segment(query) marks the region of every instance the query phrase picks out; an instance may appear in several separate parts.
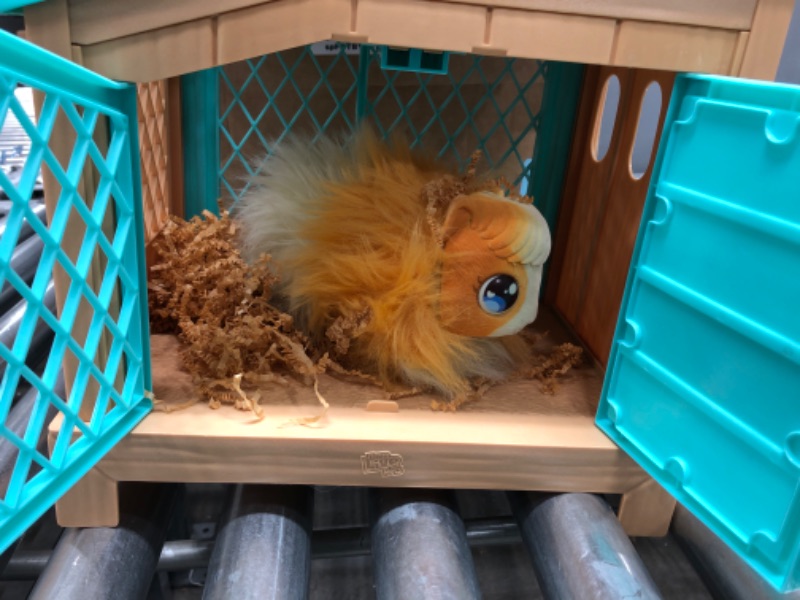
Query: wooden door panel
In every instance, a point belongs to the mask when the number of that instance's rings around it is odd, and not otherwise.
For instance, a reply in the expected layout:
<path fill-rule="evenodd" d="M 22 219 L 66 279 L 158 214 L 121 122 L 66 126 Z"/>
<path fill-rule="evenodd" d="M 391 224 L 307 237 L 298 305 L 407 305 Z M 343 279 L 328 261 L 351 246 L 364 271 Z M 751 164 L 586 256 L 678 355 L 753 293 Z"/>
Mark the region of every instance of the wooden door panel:
<path fill-rule="evenodd" d="M 593 139 L 599 135 L 600 123 L 602 116 L 600 108 L 604 102 L 606 83 L 615 75 L 619 80 L 621 92 L 617 109 L 617 122 L 627 109 L 624 101 L 626 97 L 622 92 L 627 86 L 630 71 L 622 68 L 602 67 L 598 69 L 593 89 L 584 89 L 584 99 L 589 101 L 582 105 L 581 109 L 590 115 L 585 120 L 588 130 L 581 141 L 581 147 L 572 149 L 579 157 L 578 163 L 569 166 L 575 169 L 567 174 L 567 180 L 575 180 L 577 184 L 570 199 L 565 198 L 566 203 L 573 205 L 569 225 L 558 233 L 566 237 L 560 281 L 555 296 L 555 305 L 569 323 L 574 324 L 579 318 L 587 275 L 591 266 L 598 226 L 604 209 L 607 191 L 612 179 L 612 169 L 619 146 L 619 126 L 614 127 L 606 155 L 599 161 L 595 159 L 592 152 Z"/>
<path fill-rule="evenodd" d="M 592 264 L 588 274 L 576 328 L 591 351 L 604 365 L 607 361 L 628 274 L 630 261 L 640 225 L 641 215 L 649 184 L 651 167 L 656 154 L 654 149 L 644 174 L 638 179 L 633 176 L 631 166 L 632 149 L 639 124 L 639 117 L 646 88 L 653 81 L 661 87 L 662 102 L 654 145 L 657 149 L 674 77 L 673 73 L 646 71 L 637 71 L 629 84 L 629 95 L 630 117 L 623 120 L 620 129 L 620 147 L 616 155 L 612 170 L 611 182 L 598 228 L 598 232 Z"/>
<path fill-rule="evenodd" d="M 554 252 L 552 272 L 546 297 L 602 364 L 606 362 L 614 332 L 649 182 L 650 174 L 675 74 L 658 71 L 594 67 L 587 76 L 577 125 L 586 129 L 577 135 L 569 168 Z M 657 82 L 661 89 L 661 106 L 653 149 L 649 163 L 641 177 L 635 178 L 631 169 L 632 151 L 637 132 L 644 94 L 650 82 Z M 607 153 L 598 161 L 593 154 L 593 139 L 598 129 L 606 82 L 614 75 L 620 82 L 620 95 L 616 118 Z"/>

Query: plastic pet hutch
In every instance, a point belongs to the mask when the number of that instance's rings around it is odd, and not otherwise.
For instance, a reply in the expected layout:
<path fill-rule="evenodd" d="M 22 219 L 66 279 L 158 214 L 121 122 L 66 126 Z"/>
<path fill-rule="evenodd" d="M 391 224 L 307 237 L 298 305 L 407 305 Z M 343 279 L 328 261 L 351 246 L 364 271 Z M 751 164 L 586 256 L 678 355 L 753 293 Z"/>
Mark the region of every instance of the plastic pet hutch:
<path fill-rule="evenodd" d="M 0 351 L 4 365 L 0 413 L 7 416 L 22 385 L 37 390 L 36 406 L 21 434 L 2 424 L 0 433 L 18 454 L 0 504 L 3 543 L 7 544 L 54 501 L 62 526 L 116 525 L 119 481 L 234 482 L 582 491 L 620 495 L 618 519 L 630 535 L 663 535 L 678 498 L 779 588 L 796 588 L 800 574 L 800 277 L 795 276 L 800 260 L 800 89 L 718 76 L 770 80 L 775 74 L 793 5 L 791 0 L 580 1 L 576 0 L 250 0 L 202 1 L 49 0 L 25 7 L 27 42 L 9 35 L 0 36 L 0 120 L 16 119 L 31 139 L 30 152 L 16 181 L 0 171 L 0 185 L 11 203 L 0 243 L 0 275 L 27 305 L 18 332 Z M 289 130 L 313 134 L 352 130 L 363 118 L 383 134 L 402 129 L 412 140 L 464 164 L 478 147 L 491 165 L 535 198 L 555 234 L 539 325 L 556 340 L 577 339 L 594 359 L 547 397 L 534 382 L 511 382 L 455 413 L 431 413 L 424 398 L 403 400 L 397 413 L 367 412 L 364 404 L 378 392 L 331 379 L 322 381 L 332 406 L 324 428 L 279 427 L 315 405 L 313 391 L 302 388 L 266 404 L 267 418 L 256 425 L 248 414 L 196 405 L 178 413 L 150 412 L 149 390 L 179 402 L 193 389 L 177 372 L 174 343 L 149 339 L 146 299 L 146 243 L 158 234 L 170 214 L 188 216 L 240 195 L 251 156 L 264 153 Z M 45 241 L 38 271 L 30 282 L 17 276 L 12 258 L 19 230 L 28 225 Z M 54 332 L 50 358 L 37 370 L 26 357 L 31 338 L 42 326 Z M 36 89 L 37 119 L 26 117 L 15 94 L 19 83 Z M 41 219 L 28 202 L 41 170 L 48 216 Z M 43 300 L 51 280 L 55 283 L 56 311 Z M 655 98 L 654 119 L 643 116 L 644 97 Z M 46 451 L 37 446 L 52 414 Z"/>

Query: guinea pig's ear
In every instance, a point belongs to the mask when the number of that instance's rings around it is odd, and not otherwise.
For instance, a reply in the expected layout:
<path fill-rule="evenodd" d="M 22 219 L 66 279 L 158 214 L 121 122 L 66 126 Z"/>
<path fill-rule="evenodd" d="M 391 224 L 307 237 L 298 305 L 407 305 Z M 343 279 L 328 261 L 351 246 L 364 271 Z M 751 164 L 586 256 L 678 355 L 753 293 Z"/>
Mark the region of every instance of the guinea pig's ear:
<path fill-rule="evenodd" d="M 443 229 L 445 245 L 449 239 L 465 228 L 473 229 L 487 243 L 487 247 L 499 257 L 513 263 L 528 264 L 542 264 L 550 251 L 550 234 L 544 219 L 536 208 L 531 205 L 524 205 L 506 198 L 483 193 L 476 193 L 466 196 L 460 196 L 452 202 L 446 215 Z"/>
<path fill-rule="evenodd" d="M 445 244 L 451 238 L 460 231 L 470 228 L 475 216 L 474 214 L 475 208 L 472 203 L 467 202 L 467 197 L 460 196 L 452 201 L 445 216 L 444 223 L 442 228 L 443 234 L 443 240 Z"/>

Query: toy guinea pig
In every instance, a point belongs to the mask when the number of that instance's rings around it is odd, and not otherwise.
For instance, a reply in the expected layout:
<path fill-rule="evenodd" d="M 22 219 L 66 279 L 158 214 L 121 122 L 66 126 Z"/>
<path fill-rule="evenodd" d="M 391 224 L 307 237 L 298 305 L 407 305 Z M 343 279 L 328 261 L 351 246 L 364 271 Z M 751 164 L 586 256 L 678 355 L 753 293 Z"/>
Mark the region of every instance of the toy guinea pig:
<path fill-rule="evenodd" d="M 335 358 L 348 366 L 377 376 L 388 387 L 400 385 L 431 389 L 451 398 L 468 392 L 471 378 L 502 379 L 518 366 L 520 353 L 510 337 L 535 319 L 543 264 L 550 252 L 550 233 L 538 209 L 505 197 L 502 187 L 491 181 L 458 176 L 399 142 L 383 143 L 368 129 L 363 129 L 345 144 L 324 138 L 313 145 L 298 139 L 286 139 L 263 164 L 250 192 L 239 202 L 234 213 L 243 231 L 243 254 L 251 262 L 267 252 L 281 281 L 274 290 L 276 303 L 295 317 L 298 327 L 322 345 L 330 344 L 331 328 L 347 329 L 352 336 Z"/>

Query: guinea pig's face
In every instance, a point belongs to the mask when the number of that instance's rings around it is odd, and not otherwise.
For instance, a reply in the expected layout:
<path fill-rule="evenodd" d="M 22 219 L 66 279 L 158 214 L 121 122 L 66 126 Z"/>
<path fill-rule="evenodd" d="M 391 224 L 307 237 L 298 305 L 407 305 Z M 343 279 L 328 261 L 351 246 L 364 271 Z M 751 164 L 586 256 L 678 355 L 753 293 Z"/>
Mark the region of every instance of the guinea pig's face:
<path fill-rule="evenodd" d="M 543 263 L 549 254 L 550 235 L 543 217 L 533 206 L 520 204 L 498 196 L 480 193 L 456 199 L 448 212 L 445 222 L 445 241 L 441 277 L 440 316 L 446 329 L 464 336 L 477 337 L 495 337 L 516 333 L 536 318 Z"/>

